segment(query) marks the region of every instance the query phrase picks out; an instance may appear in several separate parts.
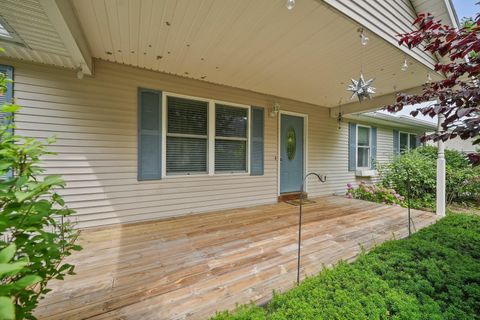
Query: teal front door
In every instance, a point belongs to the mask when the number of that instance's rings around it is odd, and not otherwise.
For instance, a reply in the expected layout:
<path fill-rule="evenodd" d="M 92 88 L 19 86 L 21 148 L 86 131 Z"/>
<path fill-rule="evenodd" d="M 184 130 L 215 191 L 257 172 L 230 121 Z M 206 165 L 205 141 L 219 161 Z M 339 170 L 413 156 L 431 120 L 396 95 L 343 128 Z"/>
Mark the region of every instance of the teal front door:
<path fill-rule="evenodd" d="M 302 117 L 281 114 L 280 143 L 280 193 L 299 192 L 301 188 L 304 172 L 304 118 Z"/>

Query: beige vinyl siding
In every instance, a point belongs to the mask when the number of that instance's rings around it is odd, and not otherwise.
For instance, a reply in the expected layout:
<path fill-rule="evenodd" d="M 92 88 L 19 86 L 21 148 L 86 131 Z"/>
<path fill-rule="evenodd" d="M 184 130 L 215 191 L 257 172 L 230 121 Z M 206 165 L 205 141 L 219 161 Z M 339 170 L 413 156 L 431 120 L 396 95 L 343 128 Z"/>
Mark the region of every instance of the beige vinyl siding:
<path fill-rule="evenodd" d="M 265 123 L 265 176 L 232 175 L 169 177 L 156 181 L 137 181 L 137 87 L 151 88 L 188 95 L 267 107 L 278 101 L 284 110 L 309 112 L 315 110 L 310 117 L 312 124 L 309 129 L 316 134 L 337 136 L 337 140 L 346 139 L 345 130 L 338 132 L 334 119 L 329 118 L 327 109 L 231 88 L 111 63 L 96 61 L 96 76 L 77 80 L 74 72 L 31 64 L 15 63 L 15 98 L 25 108 L 16 116 L 17 132 L 23 135 L 43 138 L 55 134 L 58 140 L 50 149 L 59 155 L 45 157 L 44 166 L 47 174 L 62 174 L 67 183 L 66 189 L 60 191 L 71 208 L 77 211 L 75 218 L 79 227 L 86 227 L 167 217 L 200 212 L 248 206 L 263 203 L 274 203 L 277 198 L 277 119 L 269 117 L 267 109 Z M 319 189 L 312 189 L 312 193 L 323 194 L 331 193 L 349 180 L 346 167 L 337 169 L 336 161 L 326 160 L 320 169 L 332 172 L 331 182 Z M 327 154 L 334 151 L 346 160 L 346 147 L 321 145 L 325 152 L 320 153 L 313 150 L 310 154 L 312 168 L 324 159 L 331 159 Z M 318 139 L 326 142 L 334 139 Z"/>
<path fill-rule="evenodd" d="M 413 31 L 415 27 L 412 24 L 417 15 L 415 9 L 412 5 L 410 0 L 397 0 L 393 1 L 381 0 L 324 0 L 330 5 L 361 25 L 374 32 L 389 42 L 397 47 L 398 39 L 396 35 Z M 418 48 L 412 50 L 402 47 L 406 54 L 410 55 L 433 70 L 435 61 L 432 56 Z"/>
<path fill-rule="evenodd" d="M 74 72 L 51 67 L 10 61 L 6 60 L 0 63 L 13 65 L 15 69 L 15 96 L 17 103 L 25 107 L 16 116 L 17 132 L 22 135 L 40 138 L 56 135 L 58 140 L 50 149 L 58 154 L 45 156 L 43 166 L 48 174 L 62 174 L 67 183 L 66 189 L 60 191 L 71 208 L 76 210 L 75 220 L 80 228 L 153 219 L 231 208 L 245 207 L 259 204 L 276 202 L 278 189 L 278 117 L 269 117 L 269 110 L 275 101 L 281 105 L 281 110 L 308 114 L 308 170 L 328 175 L 326 184 L 311 180 L 307 191 L 313 196 L 343 192 L 347 183 L 355 181 L 354 172 L 348 172 L 348 126 L 345 121 L 339 130 L 336 120 L 330 117 L 327 108 L 284 99 L 219 85 L 102 61 L 95 61 L 95 77 L 86 77 L 82 80 L 77 79 Z M 216 99 L 229 102 L 265 107 L 265 172 L 264 176 L 234 175 L 228 174 L 211 176 L 167 177 L 154 181 L 137 181 L 137 87 L 150 88 L 192 96 Z M 378 156 L 384 161 L 392 151 L 391 130 L 379 129 Z"/>
<path fill-rule="evenodd" d="M 379 127 L 377 133 L 377 161 L 379 165 L 383 165 L 391 160 L 393 156 L 393 129 L 383 127 Z"/>

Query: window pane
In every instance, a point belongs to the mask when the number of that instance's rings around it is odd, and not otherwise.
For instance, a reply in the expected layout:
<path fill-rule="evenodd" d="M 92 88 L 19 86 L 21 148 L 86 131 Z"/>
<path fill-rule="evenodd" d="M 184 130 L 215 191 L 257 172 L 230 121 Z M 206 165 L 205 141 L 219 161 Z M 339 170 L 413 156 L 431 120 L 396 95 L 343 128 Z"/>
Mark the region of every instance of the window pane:
<path fill-rule="evenodd" d="M 247 115 L 248 110 L 246 108 L 234 107 L 224 105 L 216 104 L 215 115 L 215 119 L 216 123 L 215 126 L 216 136 L 223 137 L 238 137 L 247 138 L 247 124 L 248 120 Z"/>
<path fill-rule="evenodd" d="M 247 171 L 246 152 L 246 141 L 229 140 L 225 140 L 217 139 L 215 142 L 215 172 L 222 171 L 232 172 L 235 171 Z"/>
<path fill-rule="evenodd" d="M 369 148 L 359 147 L 358 150 L 358 160 L 357 167 L 361 167 L 364 168 L 369 167 Z"/>
<path fill-rule="evenodd" d="M 370 142 L 370 129 L 368 128 L 358 126 L 358 146 L 369 146 Z"/>
<path fill-rule="evenodd" d="M 410 134 L 410 149 L 415 149 L 417 146 L 417 136 L 412 134 Z"/>
<path fill-rule="evenodd" d="M 203 101 L 199 101 L 173 97 L 167 97 L 168 113 L 168 133 L 170 133 L 200 135 L 206 136 L 208 128 L 207 122 L 208 116 L 208 103 Z"/>
<path fill-rule="evenodd" d="M 406 133 L 400 133 L 400 150 L 403 151 L 408 150 L 408 134 Z"/>
<path fill-rule="evenodd" d="M 207 172 L 207 139 L 197 138 L 167 137 L 167 150 L 166 169 L 167 173 L 203 173 Z"/>

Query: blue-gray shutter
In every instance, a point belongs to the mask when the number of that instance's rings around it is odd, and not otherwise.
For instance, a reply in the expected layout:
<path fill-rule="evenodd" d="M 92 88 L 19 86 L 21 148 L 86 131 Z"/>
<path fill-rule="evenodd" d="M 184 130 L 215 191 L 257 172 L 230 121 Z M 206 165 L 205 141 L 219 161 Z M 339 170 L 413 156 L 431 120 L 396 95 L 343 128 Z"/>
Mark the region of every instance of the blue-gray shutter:
<path fill-rule="evenodd" d="M 251 126 L 252 130 L 251 134 L 250 151 L 250 175 L 264 175 L 264 108 L 256 107 L 252 107 L 251 110 L 252 125 Z"/>
<path fill-rule="evenodd" d="M 421 141 L 420 136 L 418 133 L 416 136 L 416 146 L 414 147 L 418 147 L 421 146 Z"/>
<path fill-rule="evenodd" d="M 162 131 L 162 92 L 160 91 L 139 88 L 138 93 L 138 180 L 150 180 L 161 179 L 162 141 L 161 137 Z"/>
<path fill-rule="evenodd" d="M 399 139 L 400 141 L 399 135 L 399 131 L 397 130 L 393 130 L 393 154 L 395 155 L 399 155 L 400 153 L 400 148 Z"/>
<path fill-rule="evenodd" d="M 0 106 L 2 106 L 6 103 L 11 103 L 13 98 L 13 83 L 8 83 L 6 84 L 7 88 L 6 92 L 3 93 L 3 95 L 0 95 Z M 4 65 L 0 65 L 0 72 L 6 74 L 7 78 L 13 80 L 13 67 Z M 10 114 L 7 114 L 0 112 L 0 122 L 5 122 L 3 123 L 7 125 L 11 120 Z M 13 177 L 13 173 L 11 169 L 6 175 L 2 176 L 0 176 L 0 180 L 7 178 Z"/>
<path fill-rule="evenodd" d="M 376 168 L 377 154 L 377 128 L 372 126 L 371 131 L 371 169 L 375 169 Z"/>
<path fill-rule="evenodd" d="M 348 130 L 348 165 L 349 171 L 355 171 L 356 169 L 356 124 L 354 123 L 349 123 Z"/>

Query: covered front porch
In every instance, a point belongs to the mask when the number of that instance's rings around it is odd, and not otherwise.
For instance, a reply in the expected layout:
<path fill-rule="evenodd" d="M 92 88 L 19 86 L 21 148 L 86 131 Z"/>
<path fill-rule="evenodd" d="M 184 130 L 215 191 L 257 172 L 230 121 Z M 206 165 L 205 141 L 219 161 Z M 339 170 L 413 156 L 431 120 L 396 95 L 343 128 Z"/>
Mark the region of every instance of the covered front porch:
<path fill-rule="evenodd" d="M 273 291 L 283 291 L 294 286 L 296 278 L 298 224 L 298 206 L 283 203 L 201 214 L 155 221 L 84 230 L 81 234 L 79 243 L 85 248 L 68 259 L 75 265 L 77 274 L 62 281 L 51 283 L 51 291 L 36 312 L 40 319 L 206 319 L 217 311 L 234 308 L 237 303 L 264 303 L 270 299 Z M 304 223 L 302 231 L 302 278 L 316 273 L 340 260 L 353 261 L 363 248 L 368 249 L 386 240 L 405 237 L 408 233 L 407 212 L 404 208 L 383 205 L 337 196 L 313 198 L 313 203 L 304 205 Z M 431 213 L 412 210 L 414 231 L 436 222 L 438 217 Z"/>

